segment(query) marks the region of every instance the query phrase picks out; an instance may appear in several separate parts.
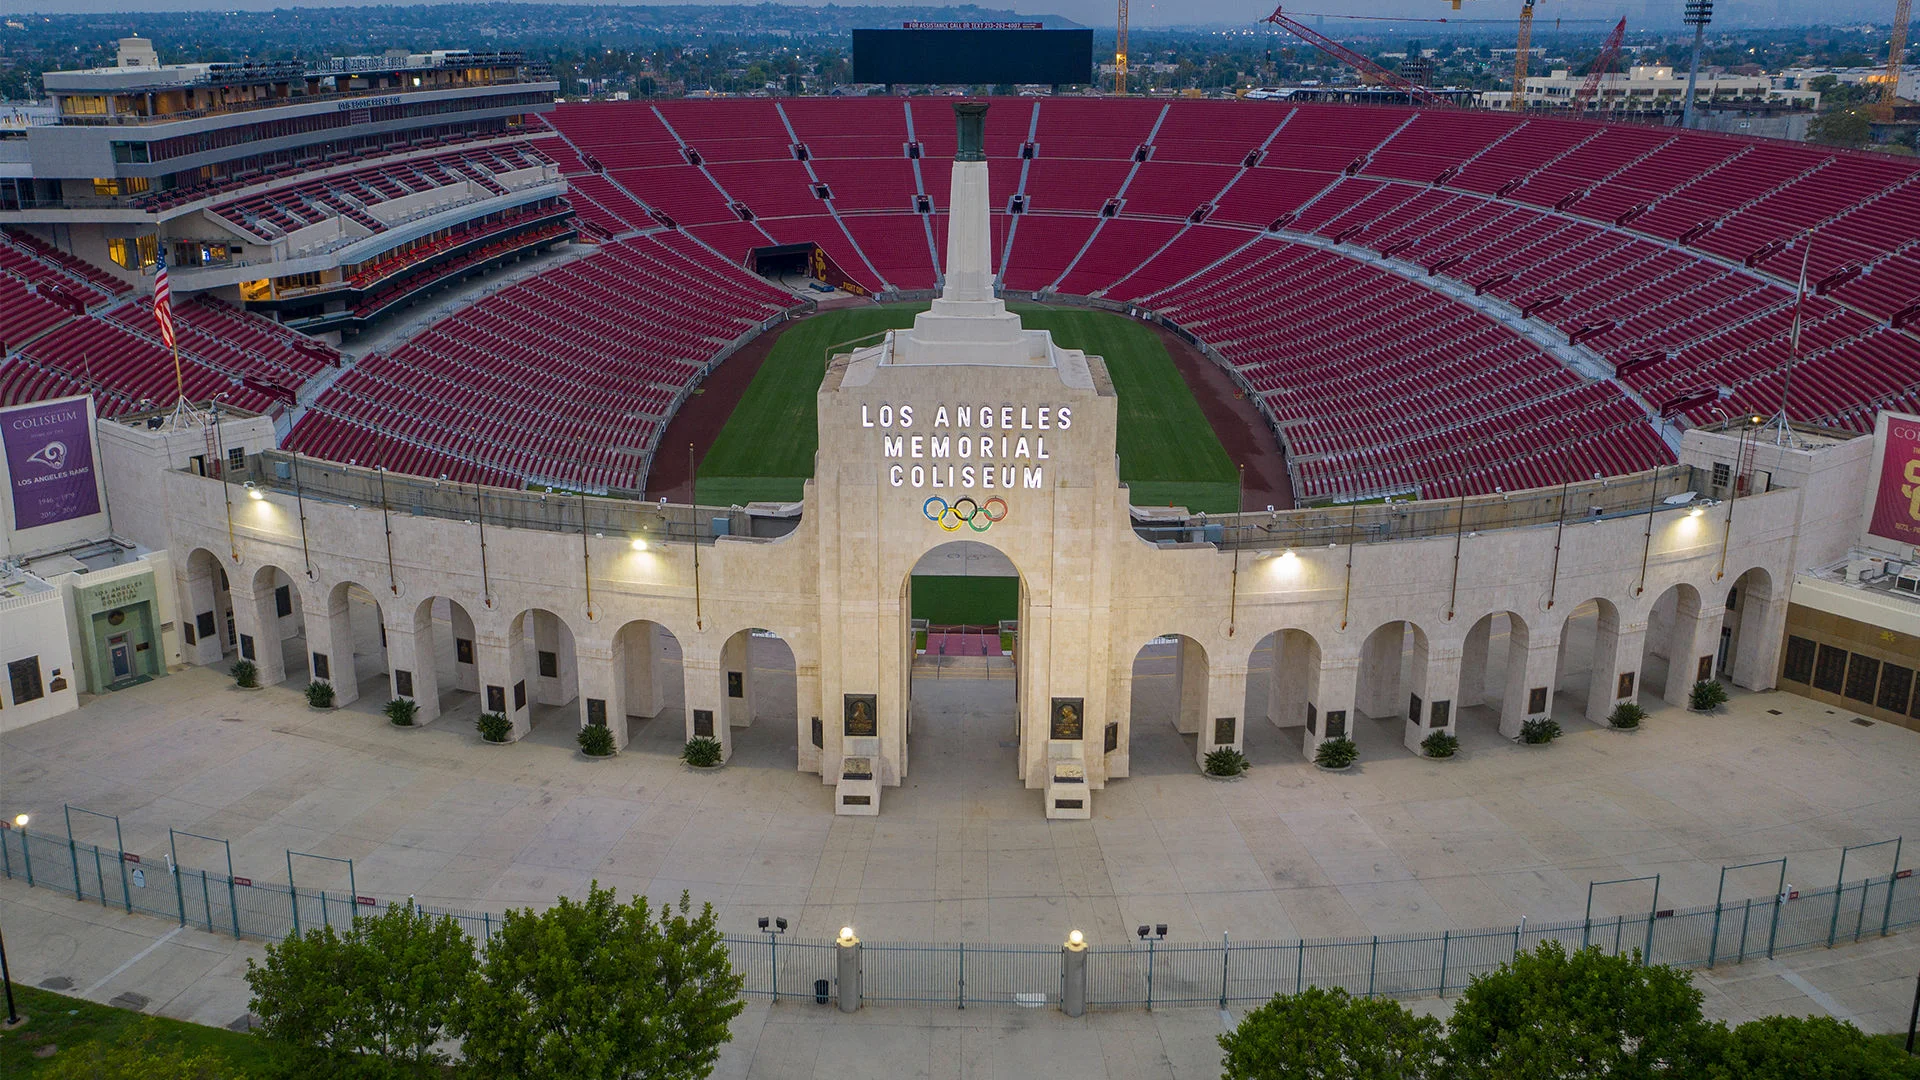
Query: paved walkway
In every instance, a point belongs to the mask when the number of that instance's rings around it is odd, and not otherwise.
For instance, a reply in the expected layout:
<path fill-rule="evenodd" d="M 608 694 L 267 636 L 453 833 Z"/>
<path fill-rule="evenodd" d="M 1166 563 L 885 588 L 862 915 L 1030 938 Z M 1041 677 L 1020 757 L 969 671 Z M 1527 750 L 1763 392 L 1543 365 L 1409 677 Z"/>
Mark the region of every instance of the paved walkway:
<path fill-rule="evenodd" d="M 1218 1076 L 1217 1035 L 1239 1022 L 1246 1009 L 1101 1010 L 1076 1021 L 1053 1009 L 870 1006 L 851 1016 L 806 1000 L 773 1005 L 756 998 L 733 1026 L 734 1040 L 723 1053 L 716 1077 L 767 1080 L 938 1078 L 1210 1078 Z M 243 1021 L 247 1008 L 246 961 L 265 952 L 258 942 L 244 942 L 71 899 L 53 890 L 0 879 L 0 925 L 6 930 L 13 976 L 25 985 L 52 985 L 95 1001 L 147 999 L 145 1010 L 215 1026 Z M 1761 1014 L 1833 1014 L 1873 1031 L 1903 1030 L 1920 959 L 1920 935 L 1907 934 L 1696 973 L 1710 1016 L 1737 1023 Z M 1429 998 L 1408 1001 L 1415 1010 L 1444 1017 L 1453 999 Z"/>

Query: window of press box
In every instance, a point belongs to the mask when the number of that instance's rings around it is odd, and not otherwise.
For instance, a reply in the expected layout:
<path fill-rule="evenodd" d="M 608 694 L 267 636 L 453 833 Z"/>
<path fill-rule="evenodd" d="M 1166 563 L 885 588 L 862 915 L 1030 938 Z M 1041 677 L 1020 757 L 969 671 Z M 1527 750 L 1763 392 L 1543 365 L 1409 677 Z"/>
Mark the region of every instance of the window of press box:
<path fill-rule="evenodd" d="M 130 238 L 109 238 L 108 243 L 108 255 L 115 263 L 129 269 L 142 269 L 156 263 L 158 251 L 158 239 L 156 234 Z"/>

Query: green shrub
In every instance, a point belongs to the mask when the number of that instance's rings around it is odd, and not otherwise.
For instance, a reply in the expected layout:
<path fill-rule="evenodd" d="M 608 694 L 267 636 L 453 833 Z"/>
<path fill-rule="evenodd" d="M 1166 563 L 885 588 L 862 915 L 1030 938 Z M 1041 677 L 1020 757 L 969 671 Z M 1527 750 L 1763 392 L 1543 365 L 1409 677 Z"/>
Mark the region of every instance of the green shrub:
<path fill-rule="evenodd" d="M 610 729 L 602 725 L 589 725 L 581 729 L 577 735 L 577 741 L 580 748 L 586 755 L 596 757 L 610 756 L 615 752 L 614 739 Z"/>
<path fill-rule="evenodd" d="M 387 702 L 383 712 L 394 726 L 414 726 L 418 711 L 418 704 L 410 699 L 396 697 Z"/>
<path fill-rule="evenodd" d="M 1314 761 L 1319 766 L 1332 769 L 1343 768 L 1352 764 L 1358 757 L 1358 746 L 1349 738 L 1341 737 L 1323 741 L 1316 751 Z"/>
<path fill-rule="evenodd" d="M 1562 735 L 1561 727 L 1550 716 L 1537 719 L 1524 721 L 1521 728 L 1520 742 L 1536 745 L 1549 743 Z"/>
<path fill-rule="evenodd" d="M 1428 735 L 1421 743 L 1422 750 L 1429 758 L 1450 758 L 1458 752 L 1460 743 L 1457 736 L 1444 730 L 1438 730 Z"/>
<path fill-rule="evenodd" d="M 476 724 L 477 729 L 485 741 L 495 743 L 506 742 L 512 730 L 512 722 L 502 713 L 487 712 L 480 715 Z"/>
<path fill-rule="evenodd" d="M 1689 696 L 1689 705 L 1694 711 L 1708 712 L 1728 701 L 1729 695 L 1724 685 L 1717 680 L 1701 680 L 1692 686 Z"/>
<path fill-rule="evenodd" d="M 1607 717 L 1607 721 L 1610 726 L 1617 729 L 1635 729 L 1640 726 L 1646 715 L 1644 709 L 1636 703 L 1631 701 L 1618 704 Z"/>
<path fill-rule="evenodd" d="M 1415 1015 L 1399 1002 L 1380 997 L 1352 997 L 1344 988 L 1325 989 L 1309 986 L 1299 993 L 1279 995 L 1249 1013 L 1232 1032 L 1219 1036 L 1223 1080 L 1278 1080 L 1311 1077 L 1333 1080 L 1368 1080 L 1391 1077 L 1395 1080 L 1424 1080 L 1446 1076 L 1443 1065 L 1444 1031 L 1439 1019 Z"/>
<path fill-rule="evenodd" d="M 1231 747 L 1221 747 L 1205 755 L 1204 766 L 1206 774 L 1214 776 L 1237 776 L 1246 772 L 1249 764 L 1247 759 L 1241 751 Z"/>
<path fill-rule="evenodd" d="M 243 688 L 254 688 L 259 686 L 257 665 L 252 661 L 242 659 L 235 661 L 230 670 L 230 674 L 235 680 L 237 685 Z"/>
<path fill-rule="evenodd" d="M 682 754 L 683 760 L 689 765 L 699 767 L 710 767 L 721 764 L 723 751 L 721 743 L 715 739 L 703 737 L 697 737 L 687 741 Z"/>
<path fill-rule="evenodd" d="M 329 682 L 322 680 L 312 680 L 305 686 L 305 694 L 309 705 L 315 708 L 328 709 L 334 706 L 336 698 L 335 689 Z"/>

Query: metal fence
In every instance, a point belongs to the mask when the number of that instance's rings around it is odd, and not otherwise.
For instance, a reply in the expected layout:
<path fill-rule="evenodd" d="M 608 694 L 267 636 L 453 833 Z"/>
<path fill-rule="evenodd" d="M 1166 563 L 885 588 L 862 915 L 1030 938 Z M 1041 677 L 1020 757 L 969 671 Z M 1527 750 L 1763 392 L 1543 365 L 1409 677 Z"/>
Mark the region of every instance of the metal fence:
<path fill-rule="evenodd" d="M 1854 942 L 1920 923 L 1920 889 L 1900 867 L 1898 839 L 1851 849 L 1895 845 L 1892 870 L 1819 889 L 1722 900 L 1714 905 L 1546 923 L 1422 934 L 1289 940 L 1166 941 L 1154 939 L 1088 948 L 1088 1003 L 1095 1007 L 1217 1007 L 1260 1002 L 1310 986 L 1339 987 L 1359 996 L 1414 996 L 1454 992 L 1522 952 L 1549 940 L 1677 966 L 1736 964 L 1790 950 Z M 105 906 L 163 917 L 211 933 L 272 941 L 314 926 L 345 927 L 381 902 L 353 891 L 298 888 L 202 869 L 153 865 L 134 855 L 55 834 L 0 828 L 0 874 Z M 1053 945 L 865 942 L 860 946 L 863 1002 L 1018 1007 L 1058 1006 L 1062 988 L 1062 949 Z M 799 1000 L 832 993 L 837 947 L 833 941 L 730 935 L 725 940 L 748 995 Z M 482 941 L 503 925 L 499 913 L 422 908 L 452 918 Z"/>

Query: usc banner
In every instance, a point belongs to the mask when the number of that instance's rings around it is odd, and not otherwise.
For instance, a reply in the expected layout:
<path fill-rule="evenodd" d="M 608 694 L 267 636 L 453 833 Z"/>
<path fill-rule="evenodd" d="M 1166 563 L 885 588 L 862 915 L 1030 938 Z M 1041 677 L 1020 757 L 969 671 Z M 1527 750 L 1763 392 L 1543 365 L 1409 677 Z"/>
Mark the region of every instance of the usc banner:
<path fill-rule="evenodd" d="M 1908 544 L 1920 545 L 1920 420 L 1888 417 L 1879 488 L 1868 532 L 1872 535 Z"/>

